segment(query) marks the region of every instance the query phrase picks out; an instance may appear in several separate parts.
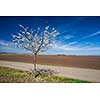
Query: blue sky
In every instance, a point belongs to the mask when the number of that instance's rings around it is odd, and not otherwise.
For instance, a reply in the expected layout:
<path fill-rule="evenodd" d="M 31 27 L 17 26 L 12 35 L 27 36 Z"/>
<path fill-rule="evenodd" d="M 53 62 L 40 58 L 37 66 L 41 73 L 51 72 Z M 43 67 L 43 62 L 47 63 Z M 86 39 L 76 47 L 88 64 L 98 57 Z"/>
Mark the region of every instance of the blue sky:
<path fill-rule="evenodd" d="M 53 48 L 48 50 L 48 51 L 43 54 L 58 54 L 75 55 L 100 55 L 100 17 L 92 16 L 94 17 L 84 16 L 70 16 L 64 17 L 60 16 L 46 17 L 41 17 L 37 16 L 33 17 L 26 17 L 22 16 L 24 17 L 0 17 L 0 52 L 20 53 L 27 53 L 28 51 L 16 48 L 13 44 L 12 41 L 12 37 L 11 35 L 16 33 L 19 32 L 20 29 L 18 25 L 19 24 L 30 27 L 31 28 L 44 27 L 48 25 L 51 27 L 55 27 L 55 28 L 59 33 L 59 35 L 57 37 Z"/>

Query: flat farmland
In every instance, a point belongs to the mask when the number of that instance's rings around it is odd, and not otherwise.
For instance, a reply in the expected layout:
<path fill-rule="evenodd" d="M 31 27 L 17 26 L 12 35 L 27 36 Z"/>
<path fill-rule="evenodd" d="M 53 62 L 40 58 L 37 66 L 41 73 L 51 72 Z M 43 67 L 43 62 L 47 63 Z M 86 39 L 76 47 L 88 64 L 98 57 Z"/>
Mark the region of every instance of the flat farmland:
<path fill-rule="evenodd" d="M 38 55 L 37 58 L 37 64 L 48 65 L 60 66 L 69 67 L 85 68 L 94 69 L 99 69 L 100 71 L 100 56 L 65 56 L 61 55 L 63 56 L 59 55 Z M 12 55 L 8 54 L 4 54 L 6 55 L 0 55 L 0 60 L 7 61 L 15 61 L 20 62 L 33 63 L 33 56 L 31 55 L 25 55 L 11 54 Z"/>

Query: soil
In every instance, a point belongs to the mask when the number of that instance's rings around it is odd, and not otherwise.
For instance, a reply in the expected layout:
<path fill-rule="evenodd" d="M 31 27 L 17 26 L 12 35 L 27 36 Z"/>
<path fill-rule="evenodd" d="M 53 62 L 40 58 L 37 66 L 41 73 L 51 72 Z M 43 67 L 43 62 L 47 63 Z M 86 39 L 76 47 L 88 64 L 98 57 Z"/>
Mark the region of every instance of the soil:
<path fill-rule="evenodd" d="M 50 65 L 60 66 L 71 67 L 84 68 L 95 69 L 99 69 L 100 71 L 100 56 L 71 56 L 57 55 L 38 55 L 37 58 L 37 64 Z M 0 60 L 11 61 L 16 61 L 20 62 L 33 63 L 33 56 L 31 55 L 20 55 L 14 54 L 16 55 L 11 55 L 5 54 L 7 55 L 0 55 Z"/>

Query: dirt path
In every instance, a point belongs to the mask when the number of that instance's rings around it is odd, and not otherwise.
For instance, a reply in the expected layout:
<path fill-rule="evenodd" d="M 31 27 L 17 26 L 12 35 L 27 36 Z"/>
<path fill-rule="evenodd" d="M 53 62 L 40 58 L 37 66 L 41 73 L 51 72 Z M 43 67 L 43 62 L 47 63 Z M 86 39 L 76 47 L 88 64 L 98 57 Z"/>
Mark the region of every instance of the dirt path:
<path fill-rule="evenodd" d="M 93 82 L 100 82 L 100 70 L 85 69 L 81 68 L 71 68 L 65 67 L 67 68 L 63 67 L 52 66 L 42 65 L 37 65 L 38 68 L 49 69 L 54 70 L 56 72 L 55 75 L 60 76 L 62 76 L 70 78 L 78 79 L 85 80 Z M 29 70 L 33 68 L 33 65 L 28 63 L 15 62 L 5 61 L 0 61 L 0 66 L 8 67 L 18 69 L 25 70 Z"/>

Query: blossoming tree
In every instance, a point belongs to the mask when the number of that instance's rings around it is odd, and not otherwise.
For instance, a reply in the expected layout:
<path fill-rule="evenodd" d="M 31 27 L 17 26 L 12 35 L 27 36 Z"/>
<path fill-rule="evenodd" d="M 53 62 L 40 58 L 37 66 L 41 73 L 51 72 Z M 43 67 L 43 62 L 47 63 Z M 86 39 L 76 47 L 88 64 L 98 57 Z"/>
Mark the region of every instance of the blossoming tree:
<path fill-rule="evenodd" d="M 58 32 L 56 32 L 58 31 L 54 29 L 56 28 L 51 28 L 51 30 L 49 26 L 46 26 L 43 31 L 42 29 L 38 27 L 38 28 L 33 30 L 33 29 L 28 28 L 30 27 L 25 27 L 22 25 L 18 25 L 22 28 L 21 29 L 18 33 L 15 34 L 17 35 L 13 35 L 13 41 L 16 45 L 18 48 L 22 48 L 28 50 L 32 52 L 33 55 L 34 53 L 34 71 L 38 70 L 37 69 L 36 67 L 37 55 L 38 53 L 43 52 L 47 50 L 52 47 L 56 36 Z"/>

